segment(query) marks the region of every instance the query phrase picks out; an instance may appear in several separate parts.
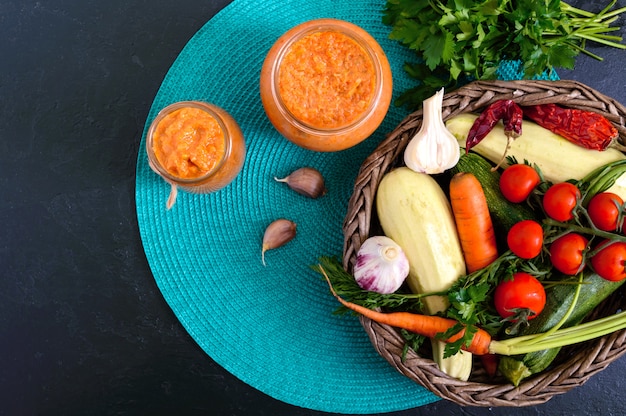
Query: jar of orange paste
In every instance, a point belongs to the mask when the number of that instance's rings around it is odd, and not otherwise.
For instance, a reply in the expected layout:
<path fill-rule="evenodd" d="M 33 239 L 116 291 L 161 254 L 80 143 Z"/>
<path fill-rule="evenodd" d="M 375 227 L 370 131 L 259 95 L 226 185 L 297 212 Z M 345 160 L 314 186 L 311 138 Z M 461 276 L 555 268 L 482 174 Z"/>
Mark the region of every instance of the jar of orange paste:
<path fill-rule="evenodd" d="M 339 151 L 356 145 L 371 135 L 383 120 L 389 107 L 392 95 L 392 75 L 386 55 L 374 38 L 361 28 L 349 22 L 333 19 L 319 19 L 306 22 L 293 28 L 280 37 L 270 50 L 263 64 L 260 79 L 260 94 L 266 114 L 276 129 L 289 140 L 302 147 L 316 151 Z"/>
<path fill-rule="evenodd" d="M 208 193 L 216 191 L 224 187 L 234 180 L 242 168 L 246 152 L 244 137 L 236 121 L 224 110 L 214 105 L 198 101 L 183 101 L 169 105 L 159 112 L 149 127 L 146 142 L 148 158 L 151 169 L 173 186 L 167 204 L 168 209 L 174 204 L 178 188 L 193 193 Z"/>

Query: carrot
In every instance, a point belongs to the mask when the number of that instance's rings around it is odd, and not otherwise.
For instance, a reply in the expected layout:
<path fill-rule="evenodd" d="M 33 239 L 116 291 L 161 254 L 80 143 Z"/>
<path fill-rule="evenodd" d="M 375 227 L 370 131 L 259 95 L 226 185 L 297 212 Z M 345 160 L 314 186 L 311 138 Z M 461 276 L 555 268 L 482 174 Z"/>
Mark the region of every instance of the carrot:
<path fill-rule="evenodd" d="M 471 172 L 459 172 L 453 176 L 450 182 L 450 201 L 468 273 L 484 268 L 494 261 L 498 256 L 495 234 L 483 188 L 478 180 Z"/>
<path fill-rule="evenodd" d="M 405 312 L 400 312 L 384 313 L 372 310 L 345 300 L 336 293 L 328 276 L 321 264 L 319 268 L 325 278 L 334 297 L 345 307 L 364 316 L 376 322 L 398 328 L 404 329 L 417 334 L 431 338 L 443 333 L 458 323 L 455 320 L 433 315 L 424 315 Z M 469 346 L 464 345 L 460 348 L 475 355 L 482 355 L 490 353 L 489 348 L 491 342 L 491 337 L 485 330 L 478 328 Z M 458 333 L 443 341 L 449 343 L 454 342 L 462 337 L 465 332 L 465 328 L 458 332 Z"/>

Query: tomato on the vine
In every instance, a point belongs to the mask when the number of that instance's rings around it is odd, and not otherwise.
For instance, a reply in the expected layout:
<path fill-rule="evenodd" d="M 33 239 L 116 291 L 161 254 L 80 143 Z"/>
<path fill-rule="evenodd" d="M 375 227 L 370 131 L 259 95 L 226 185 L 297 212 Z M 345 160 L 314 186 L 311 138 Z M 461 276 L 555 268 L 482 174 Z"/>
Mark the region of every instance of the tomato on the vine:
<path fill-rule="evenodd" d="M 525 259 L 531 259 L 539 255 L 542 249 L 543 243 L 543 231 L 542 227 L 538 222 L 531 220 L 522 220 L 511 227 L 507 234 L 507 243 L 510 250 L 519 257 Z"/>
<path fill-rule="evenodd" d="M 590 200 L 587 206 L 587 210 L 590 218 L 595 226 L 601 230 L 608 231 L 614 231 L 618 228 L 620 219 L 620 212 L 624 202 L 621 197 L 616 194 L 609 192 L 602 192 L 593 196 Z"/>
<path fill-rule="evenodd" d="M 532 319 L 542 312 L 545 306 L 546 300 L 546 294 L 543 285 L 533 276 L 524 272 L 515 272 L 511 280 L 506 280 L 499 283 L 494 292 L 494 305 L 499 315 L 503 318 L 509 318 L 517 316 L 521 318 Z"/>
<path fill-rule="evenodd" d="M 587 247 L 588 241 L 586 238 L 579 234 L 571 232 L 560 237 L 551 243 L 550 248 L 551 262 L 556 269 L 567 275 L 575 275 L 584 269 L 584 251 Z"/>
<path fill-rule="evenodd" d="M 527 199 L 530 194 L 540 182 L 540 177 L 537 171 L 531 166 L 524 164 L 513 164 L 504 170 L 500 178 L 499 185 L 502 194 L 509 202 L 520 203 Z"/>
<path fill-rule="evenodd" d="M 573 212 L 581 196 L 580 190 L 573 184 L 568 182 L 563 182 L 552 185 L 546 192 L 543 198 L 543 206 L 546 213 L 552 219 L 563 222 L 567 221 L 573 218 Z"/>
<path fill-rule="evenodd" d="M 612 281 L 620 281 L 626 278 L 626 243 L 622 242 L 612 242 L 605 240 L 598 246 L 599 250 L 591 259 L 592 266 L 598 275 L 607 280 Z"/>

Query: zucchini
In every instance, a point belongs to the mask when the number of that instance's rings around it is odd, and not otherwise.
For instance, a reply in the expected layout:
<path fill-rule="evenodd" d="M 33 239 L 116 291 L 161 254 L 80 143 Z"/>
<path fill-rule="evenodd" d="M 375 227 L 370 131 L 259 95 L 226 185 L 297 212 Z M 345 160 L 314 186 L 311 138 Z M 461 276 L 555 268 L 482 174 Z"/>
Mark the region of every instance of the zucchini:
<path fill-rule="evenodd" d="M 508 201 L 502 194 L 499 189 L 500 172 L 496 171 L 492 171 L 492 164 L 481 156 L 475 153 L 468 153 L 461 156 L 456 166 L 450 170 L 452 174 L 460 172 L 470 172 L 478 179 L 482 186 L 489 208 L 490 214 L 498 242 L 498 245 L 502 251 L 506 250 L 506 243 L 505 239 L 509 229 L 515 224 L 520 221 L 528 219 L 536 219 L 536 213 L 526 204 L 519 204 Z"/>
<path fill-rule="evenodd" d="M 573 300 L 577 286 L 573 284 L 562 284 L 551 287 L 546 290 L 546 304 L 543 312 L 534 319 L 529 321 L 529 325 L 521 330 L 519 335 L 526 335 L 542 333 L 547 331 L 554 327 L 566 313 Z M 575 308 L 562 327 L 570 327 L 581 323 L 586 316 L 612 293 L 623 284 L 624 280 L 617 282 L 613 282 L 606 280 L 589 270 L 584 271 L 583 282 Z M 553 348 L 517 356 L 502 356 L 498 368 L 503 375 L 517 387 L 522 380 L 546 369 L 552 362 L 561 348 Z"/>
<path fill-rule="evenodd" d="M 572 179 L 579 180 L 592 171 L 609 163 L 626 159 L 623 153 L 614 148 L 609 148 L 603 151 L 591 150 L 577 145 L 529 120 L 523 120 L 522 135 L 512 142 L 506 154 L 514 157 L 519 161 L 527 160 L 539 167 L 546 180 L 554 183 L 566 181 Z M 494 163 L 499 162 L 505 152 L 507 141 L 501 121 L 479 144 L 473 147 L 474 151 Z M 446 123 L 446 127 L 457 139 L 461 147 L 465 148 L 468 133 L 478 115 L 467 113 L 463 113 L 449 119 Z"/>
<path fill-rule="evenodd" d="M 385 235 L 394 240 L 403 250 L 408 258 L 410 267 L 407 282 L 410 289 L 416 293 L 438 292 L 448 290 L 457 279 L 466 273 L 465 263 L 458 236 L 454 219 L 448 199 L 439 184 L 428 174 L 414 172 L 406 167 L 400 167 L 386 174 L 380 182 L 376 197 L 376 207 L 380 223 Z M 432 339 L 434 360 L 442 371 L 451 376 L 463 380 L 468 380 L 472 367 L 472 354 L 462 351 L 448 358 L 443 358 L 445 343 Z M 449 304 L 445 296 L 428 296 L 423 301 L 427 313 L 434 314 L 445 311 Z"/>

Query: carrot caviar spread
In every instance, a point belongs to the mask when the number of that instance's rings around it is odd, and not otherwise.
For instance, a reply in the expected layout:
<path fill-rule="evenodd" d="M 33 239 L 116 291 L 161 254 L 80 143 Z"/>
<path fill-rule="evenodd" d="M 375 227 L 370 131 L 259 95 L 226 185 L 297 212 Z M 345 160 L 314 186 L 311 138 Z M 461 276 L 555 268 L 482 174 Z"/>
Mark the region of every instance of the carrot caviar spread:
<path fill-rule="evenodd" d="M 200 177 L 210 172 L 221 159 L 225 153 L 225 138 L 223 130 L 217 120 L 210 114 L 200 109 L 188 107 L 184 107 L 174 111 L 163 118 L 156 127 L 153 137 L 153 150 L 157 159 L 163 168 L 172 175 L 182 179 L 191 179 Z"/>
<path fill-rule="evenodd" d="M 278 81 L 279 94 L 286 108 L 300 121 L 314 128 L 333 129 L 350 125 L 359 119 L 366 111 L 372 102 L 376 89 L 376 72 L 372 60 L 365 50 L 352 38 L 342 33 L 334 31 L 325 31 L 310 34 L 298 40 L 289 48 L 280 65 Z"/>

